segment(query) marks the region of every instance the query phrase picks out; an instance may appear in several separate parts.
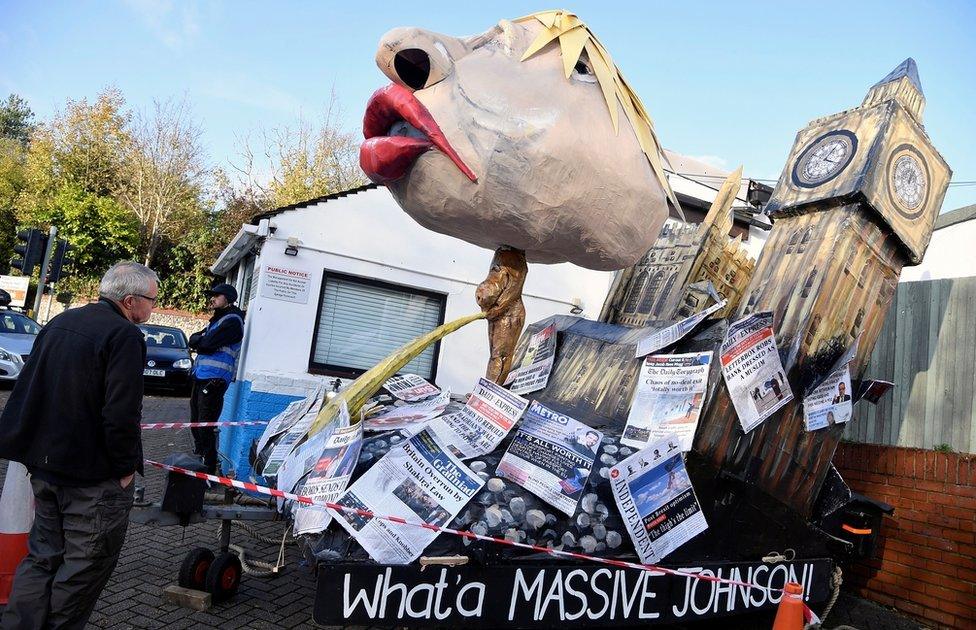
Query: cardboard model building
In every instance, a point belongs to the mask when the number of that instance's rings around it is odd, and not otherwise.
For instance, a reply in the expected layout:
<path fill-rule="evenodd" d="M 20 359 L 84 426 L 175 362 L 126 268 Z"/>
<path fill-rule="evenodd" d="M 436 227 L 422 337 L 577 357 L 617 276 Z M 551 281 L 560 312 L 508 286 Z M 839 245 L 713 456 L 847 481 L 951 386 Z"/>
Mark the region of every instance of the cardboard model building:
<path fill-rule="evenodd" d="M 490 332 L 493 359 L 487 374 L 494 380 L 504 379 L 524 318 L 520 296 L 526 261 L 546 263 L 570 262 L 596 270 L 617 270 L 634 264 L 652 245 L 668 213 L 668 201 L 679 208 L 663 170 L 661 149 L 646 109 L 620 73 L 606 49 L 574 14 L 551 10 L 511 21 L 503 20 L 482 35 L 461 39 L 416 28 L 397 28 L 382 37 L 375 61 L 392 82 L 372 95 L 365 114 L 360 164 L 372 181 L 385 184 L 403 209 L 424 227 L 494 250 L 515 252 L 495 257 L 487 286 L 479 291 L 479 303 L 491 323 L 505 321 Z"/>

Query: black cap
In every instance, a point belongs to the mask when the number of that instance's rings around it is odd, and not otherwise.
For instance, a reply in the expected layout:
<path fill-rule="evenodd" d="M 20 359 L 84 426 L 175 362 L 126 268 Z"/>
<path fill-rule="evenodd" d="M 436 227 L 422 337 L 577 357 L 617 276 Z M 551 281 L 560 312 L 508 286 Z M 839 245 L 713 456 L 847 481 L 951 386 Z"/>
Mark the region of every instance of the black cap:
<path fill-rule="evenodd" d="M 218 284 L 203 293 L 208 296 L 217 295 L 222 295 L 227 299 L 229 303 L 235 303 L 238 297 L 238 294 L 235 288 L 228 284 Z"/>

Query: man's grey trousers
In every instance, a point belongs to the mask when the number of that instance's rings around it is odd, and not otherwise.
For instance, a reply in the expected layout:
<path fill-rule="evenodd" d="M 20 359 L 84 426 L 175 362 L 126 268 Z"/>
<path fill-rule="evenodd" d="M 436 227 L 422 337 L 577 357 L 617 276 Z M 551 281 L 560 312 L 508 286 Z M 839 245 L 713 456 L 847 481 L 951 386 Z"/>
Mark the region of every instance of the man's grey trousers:
<path fill-rule="evenodd" d="M 17 568 L 9 601 L 0 623 L 3 630 L 21 630 L 46 628 L 83 629 L 101 592 L 115 567 L 124 541 L 133 500 L 134 480 L 124 490 L 116 479 L 111 479 L 92 486 L 70 487 L 52 484 L 33 478 L 31 482 L 35 500 L 35 517 L 28 541 L 28 555 Z"/>

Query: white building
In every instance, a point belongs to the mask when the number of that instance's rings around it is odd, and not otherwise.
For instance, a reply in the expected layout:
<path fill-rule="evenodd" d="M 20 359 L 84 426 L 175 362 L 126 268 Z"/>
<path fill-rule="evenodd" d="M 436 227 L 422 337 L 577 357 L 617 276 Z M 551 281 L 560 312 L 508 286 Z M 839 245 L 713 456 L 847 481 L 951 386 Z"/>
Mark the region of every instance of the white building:
<path fill-rule="evenodd" d="M 976 276 L 976 254 L 973 249 L 976 242 L 976 204 L 943 213 L 937 217 L 929 246 L 920 265 L 911 267 L 905 267 L 901 273 L 900 282 L 907 282 Z"/>
<path fill-rule="evenodd" d="M 304 396 L 320 381 L 353 378 L 408 341 L 442 323 L 479 310 L 473 293 L 488 271 L 493 252 L 423 228 L 402 211 L 386 188 L 371 185 L 281 208 L 255 218 L 252 224 L 244 225 L 210 269 L 238 288 L 240 306 L 246 311 L 245 338 L 238 364 L 237 378 L 226 394 L 223 419 L 269 419 L 296 397 Z M 598 317 L 614 273 L 594 271 L 566 263 L 555 265 L 530 264 L 523 295 L 527 324 L 557 314 L 574 313 L 592 319 Z M 468 392 L 484 371 L 489 354 L 486 321 L 480 320 L 460 329 L 413 361 L 404 371 L 417 373 L 456 393 Z M 224 470 L 234 468 L 242 478 L 250 474 L 246 451 L 261 427 L 235 427 L 221 432 L 221 452 L 233 461 Z M 685 178 L 684 187 L 674 182 L 691 215 L 709 204 L 722 180 L 691 190 Z M 740 220 L 736 228 L 748 238 L 754 226 Z"/>

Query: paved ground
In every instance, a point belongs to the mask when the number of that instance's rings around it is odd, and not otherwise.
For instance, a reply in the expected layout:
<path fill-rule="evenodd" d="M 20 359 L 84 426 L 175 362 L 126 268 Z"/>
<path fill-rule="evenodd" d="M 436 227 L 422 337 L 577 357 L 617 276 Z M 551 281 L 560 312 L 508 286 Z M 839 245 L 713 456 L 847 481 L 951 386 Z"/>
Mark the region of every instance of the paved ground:
<path fill-rule="evenodd" d="M 314 578 L 309 567 L 303 566 L 296 548 L 287 549 L 287 569 L 273 579 L 245 576 L 238 595 L 233 601 L 217 605 L 208 612 L 195 612 L 161 601 L 161 589 L 176 582 L 177 572 L 185 554 L 196 546 L 216 547 L 216 525 L 210 524 L 159 528 L 132 524 L 117 568 L 99 601 L 91 621 L 91 628 L 316 628 L 310 619 L 314 592 Z M 875 604 L 844 594 L 831 614 L 825 627 L 832 628 L 843 626 L 867 630 L 895 629 L 908 630 L 922 627 L 913 621 Z M 190 451 L 192 442 L 188 430 L 174 431 L 148 431 L 143 434 L 146 457 L 158 460 L 175 451 Z M 185 398 L 147 395 L 144 405 L 144 421 L 151 422 L 187 420 L 188 404 Z M 251 558 L 274 562 L 278 548 L 256 540 L 236 528 L 232 542 L 243 546 Z M 142 484 L 146 486 L 146 497 L 158 500 L 164 479 L 163 472 L 149 469 Z M 262 523 L 258 528 L 263 535 L 281 538 L 284 523 Z M 0 487 L 6 471 L 5 462 L 0 462 Z M 708 627 L 725 628 L 729 625 L 719 620 Z M 5 403 L 8 391 L 0 391 L 0 406 Z"/>

